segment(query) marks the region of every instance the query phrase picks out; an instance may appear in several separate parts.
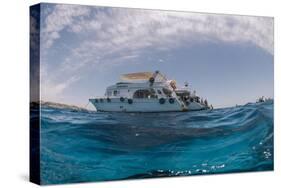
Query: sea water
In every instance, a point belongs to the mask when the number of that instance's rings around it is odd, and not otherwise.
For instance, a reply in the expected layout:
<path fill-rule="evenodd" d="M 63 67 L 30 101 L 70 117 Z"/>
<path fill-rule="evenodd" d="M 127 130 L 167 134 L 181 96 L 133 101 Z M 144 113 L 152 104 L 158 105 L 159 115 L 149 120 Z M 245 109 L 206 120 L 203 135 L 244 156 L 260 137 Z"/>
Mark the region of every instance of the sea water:
<path fill-rule="evenodd" d="M 273 102 L 246 104 L 245 106 L 192 112 L 154 113 L 112 113 L 85 111 L 81 111 L 44 106 L 41 109 L 41 180 L 43 184 L 53 184 L 123 179 L 161 177 L 194 175 L 205 174 L 239 172 L 273 170 Z"/>

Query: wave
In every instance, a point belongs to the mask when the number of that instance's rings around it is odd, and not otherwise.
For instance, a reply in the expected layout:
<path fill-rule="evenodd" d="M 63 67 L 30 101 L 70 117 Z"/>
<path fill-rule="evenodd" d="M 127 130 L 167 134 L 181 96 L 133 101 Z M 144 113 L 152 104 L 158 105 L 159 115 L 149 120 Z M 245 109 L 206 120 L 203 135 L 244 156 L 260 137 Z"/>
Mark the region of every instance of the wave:
<path fill-rule="evenodd" d="M 176 176 L 250 171 L 273 170 L 273 102 L 250 104 L 236 107 L 194 112 L 154 113 L 106 113 L 87 111 L 74 111 L 64 108 L 45 106 L 41 109 L 41 125 L 42 169 L 45 183 L 67 183 L 74 182 L 140 178 Z M 64 174 L 60 179 L 54 176 Z"/>

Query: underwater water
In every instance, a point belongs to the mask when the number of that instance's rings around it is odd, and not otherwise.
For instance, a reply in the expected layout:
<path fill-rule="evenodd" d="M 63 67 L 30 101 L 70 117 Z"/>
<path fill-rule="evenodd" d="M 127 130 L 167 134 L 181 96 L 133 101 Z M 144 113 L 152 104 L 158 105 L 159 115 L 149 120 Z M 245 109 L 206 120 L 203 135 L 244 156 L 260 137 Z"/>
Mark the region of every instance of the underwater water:
<path fill-rule="evenodd" d="M 238 107 L 193 112 L 153 113 L 109 113 L 81 111 L 55 108 L 46 106 L 41 108 L 41 178 L 42 184 L 51 184 L 127 179 L 192 175 L 237 172 L 273 170 L 273 102 L 269 103 L 249 104 Z"/>

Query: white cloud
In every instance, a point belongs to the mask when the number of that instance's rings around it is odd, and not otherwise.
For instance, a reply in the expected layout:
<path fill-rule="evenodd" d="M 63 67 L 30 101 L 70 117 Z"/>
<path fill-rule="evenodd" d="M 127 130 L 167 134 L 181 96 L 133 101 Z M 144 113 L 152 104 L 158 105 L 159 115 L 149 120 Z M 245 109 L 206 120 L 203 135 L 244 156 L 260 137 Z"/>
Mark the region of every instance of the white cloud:
<path fill-rule="evenodd" d="M 43 23 L 42 34 L 43 46 L 47 48 L 51 47 L 53 43 L 56 39 L 60 38 L 60 32 L 67 27 L 73 27 L 74 24 L 75 26 L 75 22 L 77 17 L 81 17 L 89 15 L 91 9 L 90 8 L 85 6 L 69 5 L 65 5 L 59 4 L 61 5 L 56 5 L 53 11 L 48 15 L 47 16 Z"/>
<path fill-rule="evenodd" d="M 99 55 L 102 59 L 125 52 L 129 56 L 137 51 L 139 54 L 143 50 L 150 47 L 156 50 L 166 50 L 179 47 L 184 44 L 184 45 L 209 41 L 219 41 L 231 43 L 251 43 L 259 47 L 272 54 L 273 54 L 273 21 L 271 18 L 261 17 L 237 16 L 193 13 L 159 11 L 128 9 L 111 8 L 106 11 L 103 9 L 95 9 L 95 14 L 94 18 L 90 17 L 82 19 L 70 28 L 78 35 L 85 34 L 87 38 L 79 44 L 72 51 L 72 59 L 78 58 L 82 59 L 82 64 L 77 67 L 83 67 L 83 61 L 86 65 L 88 61 L 94 63 L 93 58 Z"/>
<path fill-rule="evenodd" d="M 215 42 L 238 43 L 250 43 L 257 46 L 273 55 L 273 19 L 264 17 L 240 16 L 208 14 L 179 12 L 159 11 L 132 9 L 110 8 L 91 7 L 75 5 L 56 5 L 52 12 L 47 15 L 43 23 L 42 36 L 42 45 L 46 52 L 49 48 L 54 47 L 65 31 L 78 37 L 75 47 L 71 49 L 62 62 L 52 73 L 59 75 L 63 73 L 68 73 L 69 77 L 63 80 L 59 80 L 56 84 L 49 84 L 56 82 L 46 81 L 47 92 L 54 91 L 55 95 L 59 95 L 66 87 L 78 80 L 71 77 L 79 73 L 79 69 L 95 65 L 103 65 L 117 63 L 130 59 L 134 59 L 142 56 L 147 49 L 152 49 L 156 51 L 163 51 L 193 44 L 212 41 Z M 48 59 L 46 54 L 44 61 Z M 48 75 L 44 79 L 49 80 Z"/>
<path fill-rule="evenodd" d="M 41 90 L 40 92 L 41 96 L 41 100 L 46 101 L 50 101 L 59 102 L 64 99 L 63 95 L 62 94 L 64 90 L 70 86 L 80 78 L 76 76 L 74 76 L 62 82 L 54 82 L 50 79 L 41 79 Z"/>

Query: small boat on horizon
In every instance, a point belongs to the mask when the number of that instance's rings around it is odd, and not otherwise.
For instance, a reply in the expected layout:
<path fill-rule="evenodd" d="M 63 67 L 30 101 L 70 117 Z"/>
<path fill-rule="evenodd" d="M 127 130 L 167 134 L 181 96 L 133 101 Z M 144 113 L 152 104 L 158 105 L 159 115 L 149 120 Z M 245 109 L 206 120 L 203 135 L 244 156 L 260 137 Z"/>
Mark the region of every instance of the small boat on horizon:
<path fill-rule="evenodd" d="M 153 72 L 142 72 L 125 74 L 120 77 L 122 81 L 108 87 L 106 89 L 105 95 L 102 97 L 93 97 L 88 100 L 94 105 L 97 110 L 103 112 L 172 112 L 189 111 L 204 110 L 208 109 L 213 108 L 212 105 L 208 105 L 207 100 L 204 100 L 195 94 L 195 90 L 192 94 L 188 88 L 188 84 L 185 84 L 185 87 L 179 88 L 178 87 L 175 80 L 169 80 L 162 74 L 158 71 Z"/>
<path fill-rule="evenodd" d="M 259 97 L 256 101 L 256 103 L 260 103 L 269 102 L 273 102 L 273 99 L 271 98 L 267 98 L 263 96 L 261 97 Z"/>

